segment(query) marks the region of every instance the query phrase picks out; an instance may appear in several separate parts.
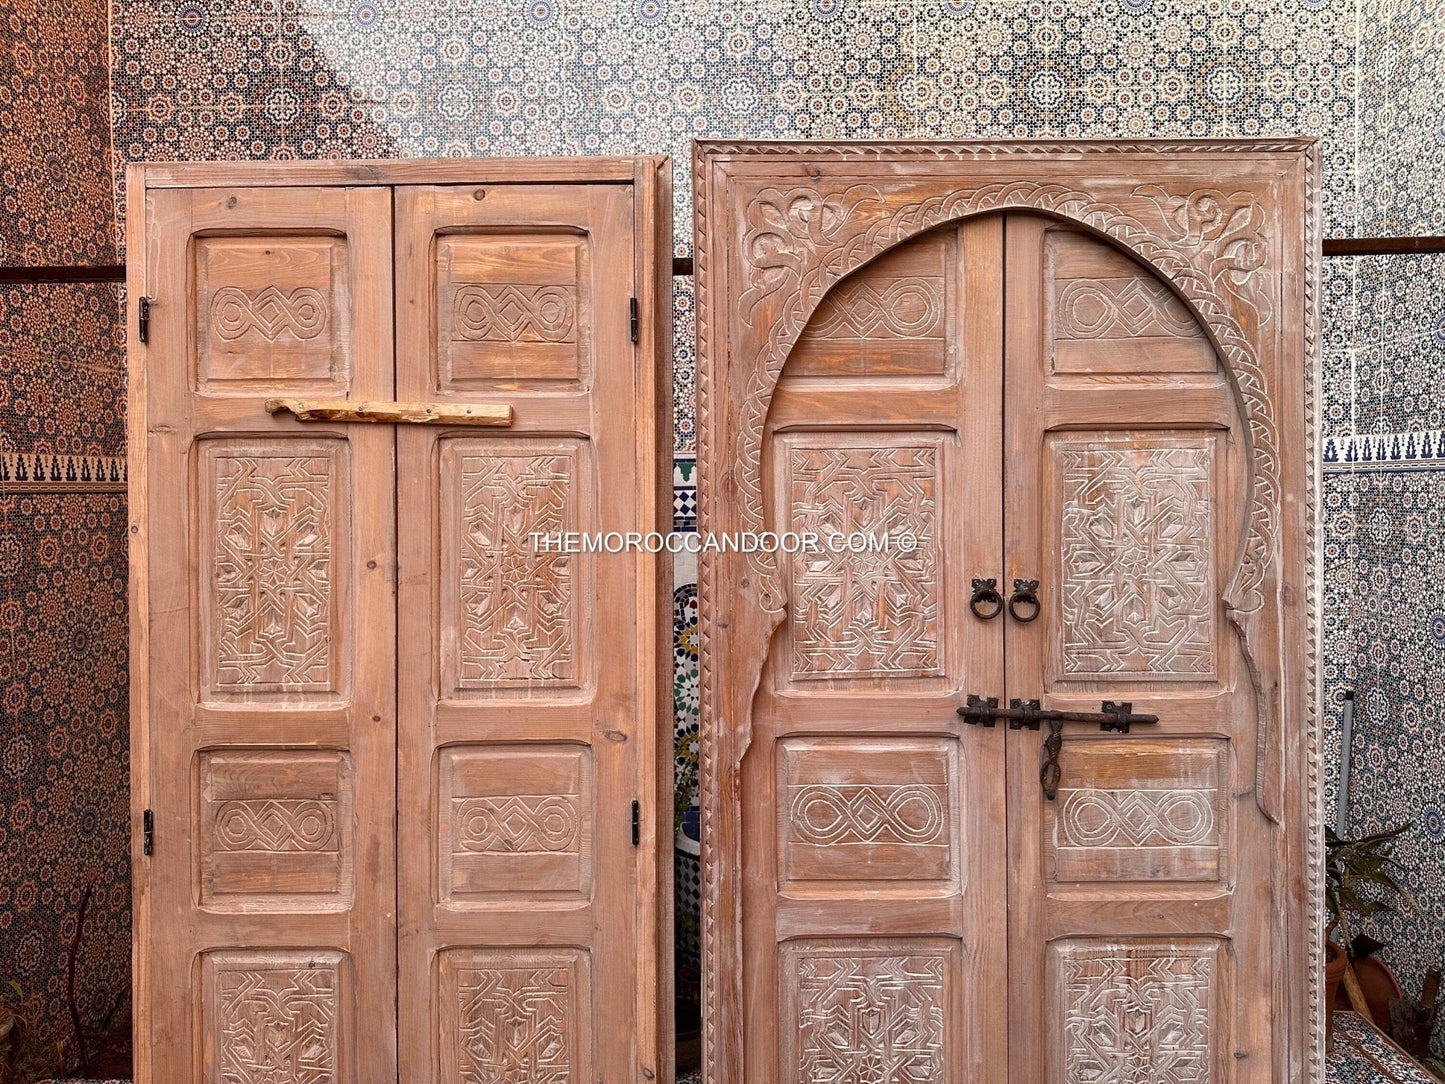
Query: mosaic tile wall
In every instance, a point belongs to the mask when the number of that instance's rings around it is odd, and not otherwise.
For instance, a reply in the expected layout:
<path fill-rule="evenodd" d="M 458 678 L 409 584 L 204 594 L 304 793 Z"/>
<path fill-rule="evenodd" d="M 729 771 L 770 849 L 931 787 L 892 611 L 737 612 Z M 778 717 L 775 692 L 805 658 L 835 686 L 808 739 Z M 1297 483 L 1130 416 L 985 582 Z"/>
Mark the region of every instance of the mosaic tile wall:
<path fill-rule="evenodd" d="M 65 996 L 65 964 L 85 886 L 94 884 L 75 979 L 83 1028 L 93 1032 L 113 1010 L 124 1027 L 129 997 L 130 920 L 123 359 L 118 290 L 110 285 L 0 286 L 0 997 L 34 1025 L 32 1050 L 74 1043 Z M 105 4 L 97 0 L 0 0 L 0 268 L 116 263 Z M 51 1071 L 71 1066 L 47 1059 Z"/>
<path fill-rule="evenodd" d="M 123 365 L 117 288 L 105 284 L 0 287 L 0 983 L 18 983 L 18 997 L 7 987 L 4 997 L 35 1025 L 36 1045 L 74 1044 L 65 992 L 65 966 L 85 885 L 94 884 L 76 977 L 83 1027 L 95 1030 L 117 1005 L 128 1008 L 130 933 L 127 644 Z"/>
<path fill-rule="evenodd" d="M 106 106 L 108 95 L 108 62 L 104 3 L 94 0 L 62 3 L 55 0 L 6 0 L 0 7 L 0 168 L 0 266 L 114 263 L 113 209 L 110 197 L 110 137 Z"/>
<path fill-rule="evenodd" d="M 688 141 L 699 136 L 888 138 L 892 137 L 1319 134 L 1325 143 L 1327 233 L 1444 232 L 1445 19 L 1436 0 L 772 0 L 378 0 L 116 0 L 111 9 L 112 135 L 119 160 L 482 154 L 670 152 L 677 161 L 677 253 L 688 253 Z M 1354 686 L 1363 708 L 1356 736 L 1353 824 L 1360 829 L 1401 818 L 1417 822 L 1403 850 L 1432 914 L 1397 921 L 1389 931 L 1407 987 L 1445 947 L 1442 806 L 1439 693 L 1445 682 L 1445 621 L 1439 571 L 1417 571 L 1438 558 L 1443 476 L 1418 455 L 1428 429 L 1438 450 L 1445 349 L 1444 266 L 1421 259 L 1335 261 L 1328 276 L 1326 430 L 1337 441 L 1326 488 L 1327 581 L 1323 675 L 1329 695 Z M 41 176 L 71 178 L 39 140 L 23 137 L 14 148 L 27 171 L 13 198 L 31 209 L 3 252 L 37 253 L 62 234 L 87 237 L 86 210 L 48 198 Z M 693 449 L 691 289 L 678 283 L 677 451 L 684 458 Z M 679 773 L 697 720 L 687 692 L 697 660 L 688 647 L 688 569 L 678 569 Z M 26 54 L 15 48 L 0 85 L 3 138 L 51 105 L 43 95 L 24 105 Z M 40 576 L 39 540 L 16 533 L 25 577 Z M 22 28 L 45 25 L 42 14 L 11 4 Z M 64 147 L 92 147 L 78 124 Z M 1384 436 L 1385 459 L 1363 434 Z M 689 466 L 679 460 L 679 488 L 686 490 Z M 93 81 L 81 76 L 90 103 L 98 99 Z"/>

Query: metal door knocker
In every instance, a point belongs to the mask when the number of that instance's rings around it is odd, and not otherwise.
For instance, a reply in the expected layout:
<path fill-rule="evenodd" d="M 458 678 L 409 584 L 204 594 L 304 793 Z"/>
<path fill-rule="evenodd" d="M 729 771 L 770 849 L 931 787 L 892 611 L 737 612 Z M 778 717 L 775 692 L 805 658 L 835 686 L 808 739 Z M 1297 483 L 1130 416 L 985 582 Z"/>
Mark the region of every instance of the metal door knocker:
<path fill-rule="evenodd" d="M 972 582 L 972 595 L 969 603 L 972 614 L 984 621 L 995 619 L 1003 610 L 1006 603 L 997 589 L 997 580 L 974 578 Z"/>
<path fill-rule="evenodd" d="M 1022 624 L 1034 621 L 1041 613 L 1041 606 L 1037 593 L 1039 580 L 1014 579 L 1013 590 L 1006 604 L 1011 617 Z M 1025 613 L 1020 613 L 1019 607 L 1032 607 Z"/>

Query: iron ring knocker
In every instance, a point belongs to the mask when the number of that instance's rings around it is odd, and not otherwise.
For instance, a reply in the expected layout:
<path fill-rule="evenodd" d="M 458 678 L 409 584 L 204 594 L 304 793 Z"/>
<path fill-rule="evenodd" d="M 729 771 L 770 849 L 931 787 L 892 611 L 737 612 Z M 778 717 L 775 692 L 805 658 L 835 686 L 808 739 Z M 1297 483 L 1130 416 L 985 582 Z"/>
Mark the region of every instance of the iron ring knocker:
<path fill-rule="evenodd" d="M 1018 623 L 1030 623 L 1038 617 L 1041 611 L 1041 604 L 1037 594 L 1039 580 L 1015 579 L 1013 590 L 1006 604 L 1010 615 Z M 1033 607 L 1026 615 L 1019 612 L 1019 606 Z"/>
<path fill-rule="evenodd" d="M 974 578 L 972 582 L 972 594 L 969 604 L 973 615 L 983 621 L 992 620 L 1000 615 L 1005 607 L 1005 601 L 997 589 L 997 580 Z M 981 609 L 981 606 L 990 606 L 988 610 Z"/>

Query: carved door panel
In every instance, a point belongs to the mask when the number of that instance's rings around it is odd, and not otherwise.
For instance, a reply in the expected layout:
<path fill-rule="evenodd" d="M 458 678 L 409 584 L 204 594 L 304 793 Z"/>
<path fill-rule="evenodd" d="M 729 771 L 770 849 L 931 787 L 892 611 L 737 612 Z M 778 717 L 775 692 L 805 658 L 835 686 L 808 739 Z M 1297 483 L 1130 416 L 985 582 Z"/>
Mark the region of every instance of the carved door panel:
<path fill-rule="evenodd" d="M 647 530 L 655 513 L 650 490 L 636 482 L 651 390 L 629 337 L 629 296 L 634 295 L 633 191 L 617 185 L 399 187 L 397 191 L 398 301 L 402 399 L 500 401 L 513 404 L 515 422 L 504 432 L 414 426 L 398 437 L 400 555 L 400 1078 L 459 1084 L 569 1084 L 640 1080 L 658 1070 L 651 1058 L 656 962 L 649 949 L 657 804 L 649 776 L 655 753 L 649 684 L 657 662 L 648 603 L 657 557 L 641 552 L 550 551 L 535 536 Z"/>
<path fill-rule="evenodd" d="M 696 156 L 701 530 L 731 532 L 914 533 L 913 550 L 703 552 L 701 571 L 704 1059 L 713 1084 L 1011 1081 L 1015 1084 L 1244 1084 L 1315 1079 L 1319 1046 L 1310 997 L 1319 982 L 1317 748 L 1308 718 L 1306 393 L 1312 312 L 1313 147 L 1288 142 L 1207 144 L 703 145 Z M 1122 733 L 1062 723 L 1056 794 L 1044 793 L 1048 733 L 956 716 L 968 693 L 1078 714 L 1118 701 L 1159 720 Z M 969 596 L 989 578 L 1014 606 Z"/>
<path fill-rule="evenodd" d="M 815 1081 L 986 1082 L 1006 1058 L 1003 1001 L 979 993 L 1004 986 L 1003 732 L 959 733 L 955 711 L 965 687 L 995 688 L 1003 679 L 1002 625 L 967 619 L 970 576 L 994 575 L 998 551 L 1003 222 L 993 218 L 931 233 L 885 255 L 825 300 L 804 330 L 773 400 L 764 449 L 775 531 L 816 538 L 817 549 L 792 553 L 782 572 L 793 604 L 764 670 L 743 777 L 748 878 L 744 886 L 748 1080 L 808 1084 Z"/>
<path fill-rule="evenodd" d="M 133 501 L 139 555 L 131 603 L 140 615 L 133 686 L 137 792 L 153 812 L 153 854 L 142 858 L 140 906 L 154 918 L 137 929 L 138 1078 L 175 1084 L 350 1080 L 395 1058 L 393 436 L 390 427 L 326 425 L 303 428 L 267 414 L 262 403 L 274 394 L 392 399 L 390 198 L 386 188 L 272 189 L 218 188 L 150 192 L 145 262 L 152 307 L 144 368 L 132 393 Z"/>
<path fill-rule="evenodd" d="M 1014 1079 L 1061 1084 L 1083 1080 L 1145 1080 L 1158 1084 L 1206 1081 L 1273 1082 L 1270 929 L 1271 826 L 1255 796 L 1257 712 L 1247 653 L 1221 599 L 1236 560 L 1248 498 L 1245 435 L 1233 392 L 1204 326 L 1168 285 L 1130 257 L 1094 236 L 1043 217 L 1010 213 L 1007 224 L 1004 504 L 1006 580 L 1040 580 L 1038 619 L 1006 624 L 1007 696 L 1040 700 L 1047 709 L 1099 712 L 1102 701 L 1125 702 L 1160 721 L 1120 733 L 1081 723 L 1063 724 L 1056 797 L 1047 798 L 1040 780 L 1043 733 L 1023 731 L 1010 737 L 1008 788 L 1012 1061 Z"/>

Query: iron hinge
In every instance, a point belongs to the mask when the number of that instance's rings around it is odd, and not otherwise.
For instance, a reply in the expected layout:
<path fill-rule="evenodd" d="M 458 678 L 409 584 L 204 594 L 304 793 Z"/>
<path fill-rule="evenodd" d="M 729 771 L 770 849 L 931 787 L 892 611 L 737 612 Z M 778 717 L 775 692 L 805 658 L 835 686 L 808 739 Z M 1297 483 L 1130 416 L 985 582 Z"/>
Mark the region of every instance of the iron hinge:
<path fill-rule="evenodd" d="M 151 307 L 152 303 L 150 298 L 143 296 L 138 299 L 137 311 L 138 315 L 138 339 L 143 344 L 148 343 Z"/>
<path fill-rule="evenodd" d="M 142 820 L 142 849 L 143 855 L 149 856 L 153 854 L 154 844 L 154 817 L 152 809 L 144 809 Z"/>
<path fill-rule="evenodd" d="M 632 845 L 635 847 L 640 845 L 641 832 L 640 817 L 640 803 L 637 799 L 631 802 L 631 835 Z"/>
<path fill-rule="evenodd" d="M 639 310 L 638 299 L 635 297 L 630 298 L 629 315 L 629 319 L 630 341 L 635 344 L 639 341 Z"/>

